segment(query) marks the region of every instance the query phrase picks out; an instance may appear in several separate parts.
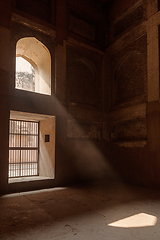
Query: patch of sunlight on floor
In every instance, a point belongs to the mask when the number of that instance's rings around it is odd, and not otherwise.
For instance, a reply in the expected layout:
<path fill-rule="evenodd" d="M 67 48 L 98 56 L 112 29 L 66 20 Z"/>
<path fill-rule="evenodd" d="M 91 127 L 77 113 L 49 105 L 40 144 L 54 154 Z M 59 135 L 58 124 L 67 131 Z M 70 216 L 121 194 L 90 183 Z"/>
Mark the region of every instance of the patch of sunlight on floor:
<path fill-rule="evenodd" d="M 155 216 L 144 213 L 141 213 L 134 215 L 120 220 L 109 224 L 107 225 L 114 227 L 128 228 L 141 227 L 155 226 L 157 221 L 157 217 L 155 217 Z"/>

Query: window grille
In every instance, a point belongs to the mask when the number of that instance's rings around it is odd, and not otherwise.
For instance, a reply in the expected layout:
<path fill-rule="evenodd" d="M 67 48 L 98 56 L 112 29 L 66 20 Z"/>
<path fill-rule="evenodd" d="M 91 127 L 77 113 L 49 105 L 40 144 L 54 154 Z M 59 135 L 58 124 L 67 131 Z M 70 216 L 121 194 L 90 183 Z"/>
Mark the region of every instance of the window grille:
<path fill-rule="evenodd" d="M 39 126 L 38 122 L 25 121 L 15 120 L 10 120 L 9 145 L 9 178 L 20 177 L 35 176 L 39 175 L 38 168 L 39 163 L 38 159 L 39 153 Z"/>

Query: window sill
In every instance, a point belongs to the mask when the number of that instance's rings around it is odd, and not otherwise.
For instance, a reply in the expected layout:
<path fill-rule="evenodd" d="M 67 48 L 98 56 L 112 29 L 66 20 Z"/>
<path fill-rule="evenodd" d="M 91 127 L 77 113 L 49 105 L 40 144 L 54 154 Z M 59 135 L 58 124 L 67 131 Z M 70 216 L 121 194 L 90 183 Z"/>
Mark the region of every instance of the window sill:
<path fill-rule="evenodd" d="M 33 176 L 31 177 L 25 177 L 13 178 L 9 178 L 8 180 L 8 184 L 16 183 L 27 182 L 35 181 L 44 180 L 53 180 L 54 178 L 39 176 Z"/>

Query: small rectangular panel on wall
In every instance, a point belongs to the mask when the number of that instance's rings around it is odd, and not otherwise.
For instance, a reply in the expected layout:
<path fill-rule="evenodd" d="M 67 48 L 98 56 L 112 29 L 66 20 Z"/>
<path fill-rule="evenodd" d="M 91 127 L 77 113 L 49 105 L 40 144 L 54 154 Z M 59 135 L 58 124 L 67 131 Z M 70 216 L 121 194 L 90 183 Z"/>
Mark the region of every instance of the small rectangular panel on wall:
<path fill-rule="evenodd" d="M 72 105 L 91 109 L 101 109 L 101 74 L 102 60 L 103 56 L 95 52 L 88 50 L 89 49 L 79 47 L 74 45 L 69 45 L 68 43 L 67 48 L 67 83 L 68 81 L 67 92 L 68 104 L 72 106 Z"/>
<path fill-rule="evenodd" d="M 112 108 L 121 108 L 121 107 L 133 105 L 145 102 L 147 95 L 147 36 L 143 35 L 138 39 L 134 41 L 111 56 L 112 83 Z"/>
<path fill-rule="evenodd" d="M 94 42 L 95 42 L 96 38 L 96 28 L 95 24 L 87 19 L 83 16 L 81 16 L 74 11 L 70 9 L 69 14 L 69 30 L 85 38 Z"/>
<path fill-rule="evenodd" d="M 51 11 L 52 7 L 51 0 L 33 0 L 35 1 L 29 0 L 16 0 L 16 2 L 14 4 L 17 9 L 31 15 L 32 16 L 36 17 L 49 23 L 51 23 Z"/>
<path fill-rule="evenodd" d="M 67 137 L 71 139 L 84 140 L 90 140 L 101 141 L 102 139 L 102 124 L 98 123 L 95 123 L 83 121 L 72 119 L 68 119 L 67 126 Z"/>

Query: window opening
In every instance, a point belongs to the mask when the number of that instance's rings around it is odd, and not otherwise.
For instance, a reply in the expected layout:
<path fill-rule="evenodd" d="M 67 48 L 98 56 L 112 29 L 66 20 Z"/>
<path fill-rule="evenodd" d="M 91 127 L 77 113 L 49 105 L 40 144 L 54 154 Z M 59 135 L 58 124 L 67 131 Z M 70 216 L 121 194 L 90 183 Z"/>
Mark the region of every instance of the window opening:
<path fill-rule="evenodd" d="M 17 42 L 16 47 L 16 55 L 15 84 L 15 88 L 17 89 L 34 92 L 42 94 L 51 95 L 51 56 L 49 51 L 47 47 L 41 42 L 37 39 L 33 37 L 24 37 L 26 38 L 22 38 Z"/>
<path fill-rule="evenodd" d="M 21 177 L 34 176 L 38 176 L 39 174 L 39 122 L 15 120 L 10 120 L 9 139 L 9 178 Z"/>

